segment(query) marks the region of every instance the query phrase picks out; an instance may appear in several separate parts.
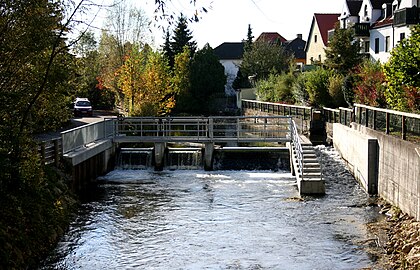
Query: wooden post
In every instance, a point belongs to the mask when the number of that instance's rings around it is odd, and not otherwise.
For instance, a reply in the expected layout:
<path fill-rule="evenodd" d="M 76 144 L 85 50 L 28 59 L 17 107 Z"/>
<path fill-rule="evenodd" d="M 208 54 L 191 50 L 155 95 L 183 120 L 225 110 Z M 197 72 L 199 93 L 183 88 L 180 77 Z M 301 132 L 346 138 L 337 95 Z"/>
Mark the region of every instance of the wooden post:
<path fill-rule="evenodd" d="M 375 130 L 376 130 L 376 124 L 377 120 L 376 122 L 377 115 L 377 111 L 375 109 L 373 112 L 372 128 Z"/>
<path fill-rule="evenodd" d="M 366 107 L 365 114 L 365 122 L 366 120 L 365 125 L 367 127 L 369 127 L 369 111 Z"/>
<path fill-rule="evenodd" d="M 386 114 L 386 129 L 385 133 L 388 135 L 390 132 L 390 115 L 387 111 Z"/>
<path fill-rule="evenodd" d="M 404 116 L 402 116 L 402 139 L 405 140 L 406 140 L 407 127 L 406 122 L 406 117 Z"/>

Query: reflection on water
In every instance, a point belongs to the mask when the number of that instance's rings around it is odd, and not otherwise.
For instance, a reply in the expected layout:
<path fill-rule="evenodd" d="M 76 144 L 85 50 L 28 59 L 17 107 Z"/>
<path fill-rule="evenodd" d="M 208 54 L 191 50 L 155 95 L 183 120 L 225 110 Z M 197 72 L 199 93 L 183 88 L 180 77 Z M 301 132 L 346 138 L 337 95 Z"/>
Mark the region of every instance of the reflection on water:
<path fill-rule="evenodd" d="M 373 220 L 376 216 L 377 210 L 370 206 L 368 197 L 344 168 L 333 150 L 321 148 L 324 160 L 328 160 L 326 171 L 326 197 L 305 197 L 300 201 L 294 178 L 287 172 L 251 171 L 215 171 L 210 173 L 202 171 L 174 171 L 160 172 L 127 170 L 123 171 L 113 171 L 102 179 L 91 200 L 83 204 L 78 216 L 51 256 L 47 259 L 43 268 L 66 269 L 358 269 L 372 265 L 372 260 L 357 244 L 369 237 L 364 224 Z"/>

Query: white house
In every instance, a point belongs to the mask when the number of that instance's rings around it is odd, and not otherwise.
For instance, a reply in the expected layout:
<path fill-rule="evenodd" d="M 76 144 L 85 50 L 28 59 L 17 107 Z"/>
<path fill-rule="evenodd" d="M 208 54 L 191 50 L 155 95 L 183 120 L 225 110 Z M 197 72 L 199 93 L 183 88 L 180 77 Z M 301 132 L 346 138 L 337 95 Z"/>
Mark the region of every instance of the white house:
<path fill-rule="evenodd" d="M 411 31 L 410 28 L 414 25 L 419 23 L 419 10 L 420 0 L 346 0 L 343 6 L 342 12 L 339 18 L 341 28 L 354 27 L 356 39 L 361 43 L 363 52 L 369 55 L 371 59 L 384 63 L 389 60 L 391 50 L 403 39 L 409 36 Z M 359 7 L 356 17 L 356 8 Z"/>
<path fill-rule="evenodd" d="M 236 94 L 234 89 L 232 88 L 232 84 L 236 77 L 240 66 L 241 65 L 244 51 L 244 42 L 225 42 L 220 45 L 214 49 L 215 55 L 219 58 L 219 62 L 223 65 L 225 70 L 225 74 L 227 77 L 227 81 L 225 87 L 225 93 L 230 96 L 234 96 Z"/>

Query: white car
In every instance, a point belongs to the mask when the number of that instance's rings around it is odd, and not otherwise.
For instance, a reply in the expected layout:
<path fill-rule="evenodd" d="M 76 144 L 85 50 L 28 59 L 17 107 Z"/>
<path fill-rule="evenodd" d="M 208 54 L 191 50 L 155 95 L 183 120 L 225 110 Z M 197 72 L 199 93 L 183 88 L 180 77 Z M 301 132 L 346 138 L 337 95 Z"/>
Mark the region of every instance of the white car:
<path fill-rule="evenodd" d="M 76 98 L 75 102 L 74 103 L 74 115 L 77 116 L 84 116 L 84 115 L 88 116 L 92 116 L 93 114 L 92 106 L 91 105 L 90 101 L 86 98 Z"/>

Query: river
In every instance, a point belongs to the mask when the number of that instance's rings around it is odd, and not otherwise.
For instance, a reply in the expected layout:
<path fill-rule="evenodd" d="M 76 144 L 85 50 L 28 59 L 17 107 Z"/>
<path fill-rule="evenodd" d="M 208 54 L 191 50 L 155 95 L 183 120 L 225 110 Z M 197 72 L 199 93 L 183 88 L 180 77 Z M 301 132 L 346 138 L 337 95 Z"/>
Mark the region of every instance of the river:
<path fill-rule="evenodd" d="M 87 201 L 83 203 L 77 216 L 53 252 L 44 262 L 40 269 L 362 269 L 375 265 L 375 258 L 366 252 L 363 245 L 372 237 L 365 225 L 378 219 L 378 209 L 345 168 L 336 152 L 331 148 L 319 147 L 317 152 L 323 156 L 327 195 L 321 197 L 299 196 L 294 177 L 289 172 L 253 171 L 221 171 L 181 170 L 157 172 L 146 170 L 115 170 L 99 180 L 99 184 Z"/>

